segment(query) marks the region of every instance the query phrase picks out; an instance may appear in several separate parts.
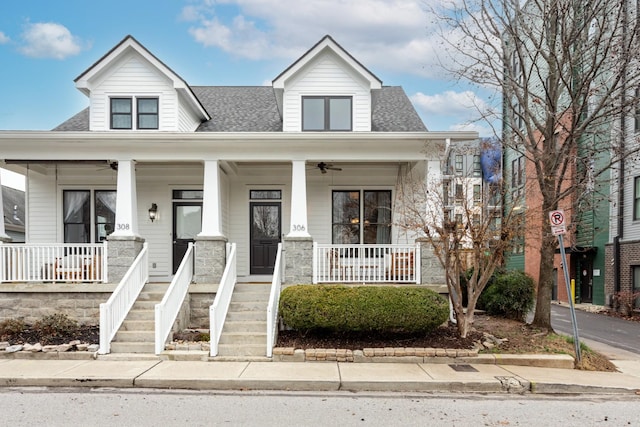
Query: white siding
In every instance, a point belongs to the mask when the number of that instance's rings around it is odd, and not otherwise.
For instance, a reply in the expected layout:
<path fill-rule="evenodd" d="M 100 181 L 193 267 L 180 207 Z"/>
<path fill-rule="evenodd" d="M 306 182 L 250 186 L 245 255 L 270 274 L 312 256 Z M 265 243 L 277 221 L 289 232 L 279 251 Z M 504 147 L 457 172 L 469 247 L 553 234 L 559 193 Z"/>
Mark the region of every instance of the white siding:
<path fill-rule="evenodd" d="M 55 170 L 50 168 L 47 175 L 43 175 L 29 170 L 27 177 L 28 181 L 26 195 L 26 221 L 28 225 L 25 238 L 27 243 L 48 243 L 57 242 L 57 236 L 61 215 L 61 211 L 57 209 L 58 205 L 56 197 L 57 195 L 55 181 Z"/>
<path fill-rule="evenodd" d="M 171 81 L 137 54 L 129 54 L 122 58 L 101 76 L 92 87 L 90 99 L 90 131 L 110 130 L 110 123 L 109 98 L 115 96 L 127 97 L 132 96 L 151 96 L 159 98 L 159 131 L 178 131 L 178 97 Z"/>
<path fill-rule="evenodd" d="M 200 121 L 196 119 L 196 115 L 193 110 L 185 100 L 183 96 L 178 96 L 178 103 L 177 107 L 178 115 L 178 126 L 177 130 L 181 132 L 192 132 L 196 130 L 200 123 Z"/>
<path fill-rule="evenodd" d="M 371 131 L 371 94 L 368 83 L 360 76 L 355 73 L 334 54 L 330 52 L 325 52 L 312 60 L 299 74 L 292 82 L 287 82 L 284 93 L 283 108 L 283 131 L 301 131 L 301 100 L 302 96 L 352 96 L 353 118 L 352 116 L 353 131 Z"/>

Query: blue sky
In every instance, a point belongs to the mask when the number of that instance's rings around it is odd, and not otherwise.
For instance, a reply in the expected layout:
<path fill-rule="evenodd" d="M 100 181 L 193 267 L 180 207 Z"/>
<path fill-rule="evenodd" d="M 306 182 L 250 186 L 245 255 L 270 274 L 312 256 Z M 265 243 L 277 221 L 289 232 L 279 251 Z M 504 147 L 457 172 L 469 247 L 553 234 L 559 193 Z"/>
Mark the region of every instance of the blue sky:
<path fill-rule="evenodd" d="M 0 5 L 0 112 L 0 130 L 49 130 L 87 106 L 89 100 L 75 88 L 73 80 L 129 34 L 133 36 L 191 85 L 266 85 L 327 33 L 386 84 L 403 86 L 430 131 L 477 130 L 484 134 L 488 132 L 481 123 L 469 123 L 475 116 L 474 103 L 483 103 L 470 89 L 454 84 L 438 65 L 439 39 L 433 35 L 432 20 L 426 11 L 430 0 L 119 0 L 89 2 L 84 0 L 3 0 Z"/>

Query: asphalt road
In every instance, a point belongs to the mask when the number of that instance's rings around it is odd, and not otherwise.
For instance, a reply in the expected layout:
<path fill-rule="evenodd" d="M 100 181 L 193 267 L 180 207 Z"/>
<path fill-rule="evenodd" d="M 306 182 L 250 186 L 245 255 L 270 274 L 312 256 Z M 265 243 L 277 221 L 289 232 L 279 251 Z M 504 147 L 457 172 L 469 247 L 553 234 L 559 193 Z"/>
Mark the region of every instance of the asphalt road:
<path fill-rule="evenodd" d="M 470 394 L 439 395 L 415 393 L 351 393 L 341 392 L 325 393 L 281 392 L 195 392 L 175 390 L 79 389 L 48 389 L 0 388 L 0 412 L 3 425 L 14 427 L 41 425 L 60 427 L 83 425 L 95 427 L 197 426 L 240 426 L 244 427 L 319 426 L 361 427 L 372 426 L 453 426 L 457 427 L 496 426 L 640 426 L 640 407 L 636 396 L 526 396 L 504 394 L 489 396 Z"/>
<path fill-rule="evenodd" d="M 592 313 L 580 310 L 576 310 L 576 316 L 579 338 L 591 340 L 640 355 L 640 323 L 636 322 L 628 321 L 602 314 Z M 552 304 L 551 309 L 551 314 L 552 326 L 555 331 L 572 336 L 573 334 L 570 311 L 568 307 Z"/>

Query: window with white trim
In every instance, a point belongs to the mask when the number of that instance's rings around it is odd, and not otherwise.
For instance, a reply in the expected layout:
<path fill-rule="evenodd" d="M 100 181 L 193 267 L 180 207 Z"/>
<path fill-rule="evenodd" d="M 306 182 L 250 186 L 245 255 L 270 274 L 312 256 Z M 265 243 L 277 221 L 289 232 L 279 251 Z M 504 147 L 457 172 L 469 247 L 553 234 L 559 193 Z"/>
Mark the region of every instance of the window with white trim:
<path fill-rule="evenodd" d="M 63 226 L 65 243 L 82 243 L 101 242 L 114 231 L 116 204 L 116 190 L 63 190 Z"/>
<path fill-rule="evenodd" d="M 352 131 L 352 96 L 302 96 L 302 131 Z"/>
<path fill-rule="evenodd" d="M 391 244 L 391 225 L 392 199 L 390 190 L 333 190 L 332 195 L 332 244 Z"/>
<path fill-rule="evenodd" d="M 134 117 L 136 118 L 135 123 L 135 129 L 150 130 L 154 130 L 159 128 L 159 101 L 157 97 L 112 97 L 110 100 L 110 128 L 116 130 L 130 130 L 134 129 Z"/>

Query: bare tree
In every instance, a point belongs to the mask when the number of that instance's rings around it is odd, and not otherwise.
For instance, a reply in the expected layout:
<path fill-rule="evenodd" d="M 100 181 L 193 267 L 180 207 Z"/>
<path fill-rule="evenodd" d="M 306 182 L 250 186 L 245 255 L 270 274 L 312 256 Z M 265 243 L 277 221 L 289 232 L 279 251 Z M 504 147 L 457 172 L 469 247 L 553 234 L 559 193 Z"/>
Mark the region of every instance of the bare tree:
<path fill-rule="evenodd" d="M 426 178 L 406 170 L 402 177 L 402 193 L 399 198 L 400 210 L 399 225 L 428 240 L 445 272 L 447 288 L 454 312 L 458 332 L 463 339 L 472 328 L 475 308 L 479 297 L 495 271 L 502 263 L 504 253 L 511 250 L 516 242 L 514 238 L 522 224 L 522 216 L 513 210 L 503 216 L 501 184 L 499 176 L 500 161 L 499 156 L 493 167 L 494 171 L 484 171 L 484 179 L 471 162 L 461 162 L 459 166 L 443 161 L 444 167 L 443 176 Z M 479 141 L 473 141 L 467 147 L 459 148 L 454 152 L 466 160 L 479 153 Z M 486 176 L 494 173 L 498 177 L 489 182 Z"/>
<path fill-rule="evenodd" d="M 476 85 L 479 89 L 502 95 L 502 112 L 503 143 L 511 152 L 523 155 L 533 176 L 526 177 L 535 184 L 541 217 L 561 206 L 571 206 L 576 217 L 582 205 L 580 201 L 585 189 L 592 188 L 594 180 L 605 180 L 613 166 L 637 149 L 637 144 L 629 144 L 623 117 L 635 111 L 638 102 L 635 90 L 640 82 L 640 42 L 636 4 L 625 0 L 465 0 L 453 0 L 431 9 L 440 24 L 444 67 L 459 79 Z M 541 227 L 539 238 L 540 267 L 534 325 L 551 329 L 550 315 L 554 254 L 557 244 L 548 227 Z M 490 121 L 497 119 L 485 110 L 481 117 Z"/>

